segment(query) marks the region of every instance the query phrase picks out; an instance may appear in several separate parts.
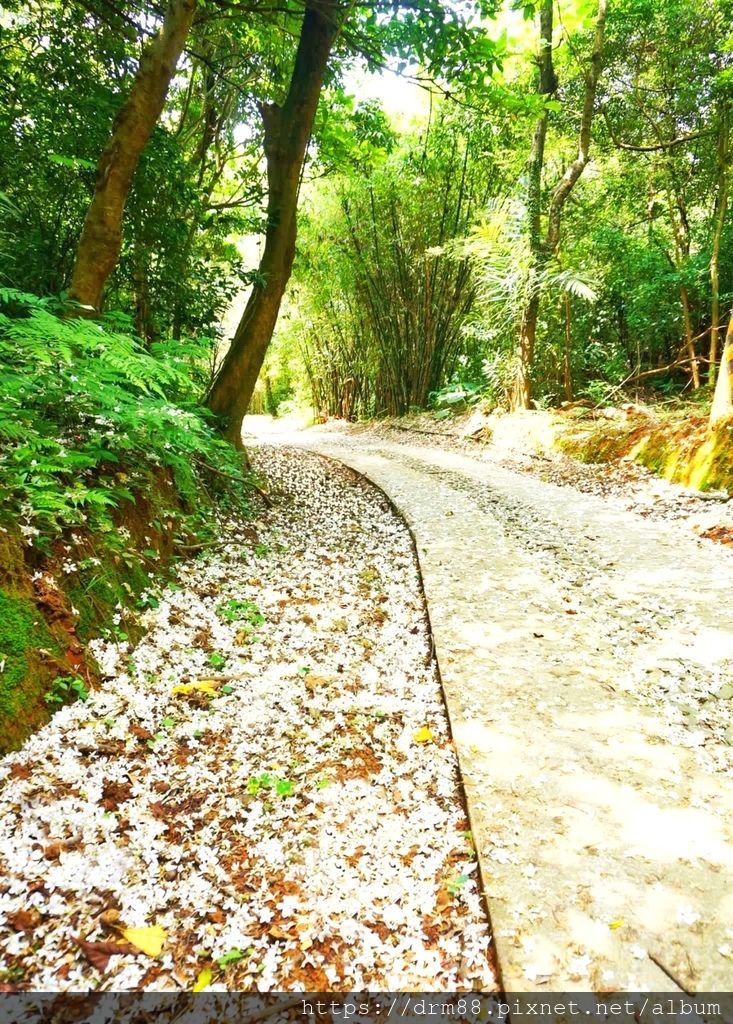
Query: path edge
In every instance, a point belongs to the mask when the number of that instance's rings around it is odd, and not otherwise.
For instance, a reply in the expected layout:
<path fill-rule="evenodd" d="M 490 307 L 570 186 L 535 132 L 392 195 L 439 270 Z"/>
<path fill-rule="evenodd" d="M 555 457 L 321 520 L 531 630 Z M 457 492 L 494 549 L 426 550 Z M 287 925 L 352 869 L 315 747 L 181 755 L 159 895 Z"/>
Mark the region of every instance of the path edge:
<path fill-rule="evenodd" d="M 505 991 L 502 957 L 497 939 L 488 898 L 483 862 L 477 843 L 477 834 L 474 824 L 475 820 L 470 793 L 464 782 L 464 773 L 458 746 L 454 738 L 454 724 L 444 684 L 438 649 L 436 643 L 424 581 L 423 572 L 415 528 L 410 516 L 402 510 L 390 494 L 365 472 L 345 459 L 327 454 L 310 447 L 292 445 L 302 451 L 306 451 L 334 465 L 344 467 L 355 474 L 361 481 L 382 495 L 392 511 L 405 526 L 409 535 L 417 570 L 419 586 L 423 598 L 425 623 L 427 628 L 431 652 L 436 668 L 443 704 L 448 722 L 450 739 L 456 758 L 460 787 L 472 837 L 472 842 L 476 856 L 481 901 L 488 920 L 491 937 L 491 960 L 499 990 L 498 995 L 504 995 Z"/>

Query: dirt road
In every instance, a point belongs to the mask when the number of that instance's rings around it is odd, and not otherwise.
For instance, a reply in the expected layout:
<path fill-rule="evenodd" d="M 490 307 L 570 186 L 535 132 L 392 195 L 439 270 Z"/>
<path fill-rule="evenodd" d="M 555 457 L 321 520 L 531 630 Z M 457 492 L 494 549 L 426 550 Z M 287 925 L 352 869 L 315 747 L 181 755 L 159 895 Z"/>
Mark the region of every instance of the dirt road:
<path fill-rule="evenodd" d="M 623 500 L 586 494 L 440 448 L 395 441 L 363 432 L 313 430 L 279 436 L 280 443 L 302 446 L 347 463 L 379 485 L 401 510 L 415 535 L 452 728 L 462 770 L 505 987 L 511 991 L 556 990 L 719 991 L 733 988 L 732 789 L 733 741 L 733 559 L 728 551 L 699 540 L 680 523 L 651 522 L 625 509 Z"/>

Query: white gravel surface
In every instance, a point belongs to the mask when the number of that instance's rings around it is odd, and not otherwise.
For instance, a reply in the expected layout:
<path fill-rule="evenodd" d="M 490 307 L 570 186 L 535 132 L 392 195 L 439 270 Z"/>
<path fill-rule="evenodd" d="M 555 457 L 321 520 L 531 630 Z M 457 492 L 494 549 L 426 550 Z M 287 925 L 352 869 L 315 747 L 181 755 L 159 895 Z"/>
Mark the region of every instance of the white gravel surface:
<path fill-rule="evenodd" d="M 385 437 L 378 431 L 340 427 L 280 435 L 282 443 L 298 443 L 346 462 L 382 486 L 410 521 L 416 537 L 441 669 L 486 887 L 503 981 L 509 992 L 534 991 L 538 984 L 555 990 L 663 991 L 673 980 L 687 991 L 727 991 L 731 984 L 733 834 L 730 778 L 733 772 L 733 626 L 730 605 L 733 564 L 731 551 L 695 536 L 683 517 L 654 519 L 629 507 L 629 494 L 591 495 L 436 446 Z"/>
<path fill-rule="evenodd" d="M 233 543 L 181 566 L 178 582 L 147 615 L 148 632 L 134 651 L 126 643 L 96 642 L 106 681 L 86 702 L 68 706 L 0 767 L 0 982 L 38 990 L 189 989 L 198 984 L 238 990 L 495 989 L 490 939 L 443 701 L 430 646 L 424 603 L 409 534 L 381 496 L 351 473 L 306 453 L 264 448 L 255 456 L 259 468 L 286 494 L 253 530 L 236 523 L 225 524 Z M 163 929 L 132 936 L 124 953 L 93 945 L 120 941 L 123 928 Z M 145 938 L 163 939 L 159 956 L 138 951 Z"/>

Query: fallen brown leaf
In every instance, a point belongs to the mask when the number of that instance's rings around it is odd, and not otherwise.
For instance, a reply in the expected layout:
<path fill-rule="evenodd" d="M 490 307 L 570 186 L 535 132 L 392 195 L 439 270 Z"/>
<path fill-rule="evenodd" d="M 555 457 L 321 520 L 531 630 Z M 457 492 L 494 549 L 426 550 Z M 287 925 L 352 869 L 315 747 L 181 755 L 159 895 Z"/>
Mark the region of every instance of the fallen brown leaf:
<path fill-rule="evenodd" d="M 30 910 L 20 910 L 7 914 L 7 921 L 16 932 L 29 931 L 35 928 L 41 920 L 41 915 L 39 911 L 34 908 Z"/>
<path fill-rule="evenodd" d="M 101 972 L 105 971 L 109 963 L 111 956 L 122 954 L 137 954 L 138 950 L 129 942 L 89 942 L 78 937 L 73 940 L 79 947 L 89 963 Z"/>
<path fill-rule="evenodd" d="M 136 723 L 132 723 L 129 730 L 131 734 L 142 741 L 147 741 L 153 739 L 153 734 L 146 729 L 140 726 Z"/>

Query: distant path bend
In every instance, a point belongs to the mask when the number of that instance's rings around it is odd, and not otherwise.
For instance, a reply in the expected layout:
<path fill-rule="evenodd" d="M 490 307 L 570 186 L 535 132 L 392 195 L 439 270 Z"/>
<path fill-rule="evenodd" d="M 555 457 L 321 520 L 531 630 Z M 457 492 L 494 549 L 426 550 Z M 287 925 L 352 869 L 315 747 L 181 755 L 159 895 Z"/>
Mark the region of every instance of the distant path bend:
<path fill-rule="evenodd" d="M 311 430 L 278 438 L 337 459 L 367 476 L 393 500 L 414 531 L 454 736 L 462 771 L 506 991 L 720 991 L 733 990 L 733 605 L 733 557 L 682 532 L 677 524 L 652 523 L 622 508 L 622 503 L 551 484 L 452 452 L 356 434 Z"/>

